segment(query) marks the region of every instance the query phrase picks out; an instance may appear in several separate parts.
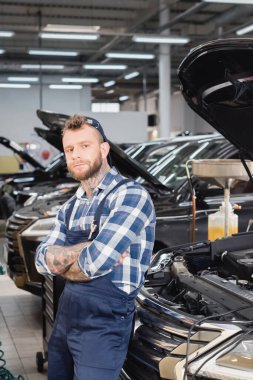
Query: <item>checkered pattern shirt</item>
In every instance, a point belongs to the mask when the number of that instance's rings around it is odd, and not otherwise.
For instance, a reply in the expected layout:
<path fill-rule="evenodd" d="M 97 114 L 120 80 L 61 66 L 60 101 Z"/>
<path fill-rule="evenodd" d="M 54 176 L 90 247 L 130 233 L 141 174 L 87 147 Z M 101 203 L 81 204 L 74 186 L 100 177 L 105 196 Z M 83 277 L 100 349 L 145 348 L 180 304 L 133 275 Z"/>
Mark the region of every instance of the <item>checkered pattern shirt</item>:
<path fill-rule="evenodd" d="M 79 257 L 78 262 L 80 269 L 91 278 L 95 278 L 110 273 L 113 283 L 128 294 L 143 284 L 145 273 L 149 266 L 154 242 L 155 220 L 155 213 L 152 201 L 147 191 L 141 186 L 133 181 L 120 186 L 107 197 L 101 218 L 98 234 L 89 247 L 84 247 Z M 90 230 L 94 215 L 98 205 L 104 196 L 119 182 L 124 178 L 113 167 L 105 176 L 93 193 L 93 197 L 90 202 L 80 186 L 75 195 L 64 204 L 59 211 L 52 230 L 48 236 L 39 246 L 36 251 L 35 262 L 38 272 L 45 275 L 50 273 L 45 260 L 45 255 L 48 247 L 53 245 L 64 246 L 66 238 L 66 230 L 79 231 Z M 74 204 L 68 226 L 66 226 L 66 211 L 72 201 Z M 124 252 L 128 253 L 121 265 L 115 265 Z"/>

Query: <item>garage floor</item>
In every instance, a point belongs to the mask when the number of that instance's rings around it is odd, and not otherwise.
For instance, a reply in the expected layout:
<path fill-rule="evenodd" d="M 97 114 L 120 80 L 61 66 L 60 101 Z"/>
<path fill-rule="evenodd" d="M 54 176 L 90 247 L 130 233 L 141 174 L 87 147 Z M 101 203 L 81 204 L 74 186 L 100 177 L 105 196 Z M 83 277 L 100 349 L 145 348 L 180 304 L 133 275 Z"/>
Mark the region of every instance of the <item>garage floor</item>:
<path fill-rule="evenodd" d="M 47 375 L 46 371 L 42 374 L 37 372 L 36 363 L 36 352 L 43 351 L 42 344 L 42 328 L 41 305 L 41 299 L 29 293 L 16 288 L 12 280 L 5 274 L 0 276 L 0 342 L 1 344 L 0 349 L 4 354 L 3 358 L 6 362 L 5 368 L 9 370 L 13 376 L 17 377 L 21 374 L 25 380 L 47 380 Z M 0 264 L 3 264 L 3 248 L 4 238 L 0 236 Z M 3 364 L 1 358 L 1 351 L 0 354 L 0 373 Z"/>

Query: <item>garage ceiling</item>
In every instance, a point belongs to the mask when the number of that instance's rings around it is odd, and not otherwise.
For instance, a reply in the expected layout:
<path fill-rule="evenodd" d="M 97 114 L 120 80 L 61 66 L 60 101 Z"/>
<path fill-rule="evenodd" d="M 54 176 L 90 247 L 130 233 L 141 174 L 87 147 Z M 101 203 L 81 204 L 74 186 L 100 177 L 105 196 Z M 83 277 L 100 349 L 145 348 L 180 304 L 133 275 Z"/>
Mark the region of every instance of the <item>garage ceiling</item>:
<path fill-rule="evenodd" d="M 0 56 L 0 73 L 2 81 L 7 81 L 8 76 L 41 75 L 43 83 L 50 83 L 50 76 L 55 75 L 54 83 L 61 82 L 61 77 L 98 77 L 98 83 L 92 84 L 92 92 L 94 101 L 115 101 L 120 95 L 137 96 L 143 93 L 143 73 L 146 78 L 147 92 L 155 91 L 159 88 L 158 69 L 159 45 L 133 42 L 132 37 L 136 34 L 166 34 L 170 29 L 170 34 L 174 36 L 188 37 L 191 41 L 182 45 L 171 45 L 172 79 L 172 89 L 178 89 L 178 81 L 176 72 L 180 62 L 191 48 L 211 39 L 235 37 L 237 30 L 251 23 L 253 14 L 253 5 L 219 4 L 202 1 L 186 0 L 163 0 L 162 6 L 158 0 L 39 0 L 13 1 L 0 1 L 0 30 L 16 32 L 11 38 L 0 37 L 0 48 L 5 51 Z M 90 32 L 94 30 L 99 34 L 99 39 L 92 41 L 43 39 L 39 37 L 41 32 L 52 31 L 55 24 L 60 32 L 59 26 L 71 26 L 91 28 L 86 30 Z M 114 59 L 105 57 L 108 52 L 129 52 L 150 53 L 155 55 L 153 60 Z M 78 55 L 71 57 L 39 56 L 27 54 L 29 49 L 45 49 L 53 51 L 77 51 Z M 82 65 L 91 63 L 120 64 L 128 65 L 126 70 L 87 70 Z M 60 64 L 65 66 L 62 70 L 34 69 L 26 69 L 22 68 L 24 64 Z M 124 75 L 133 71 L 141 72 L 139 76 L 128 80 L 124 79 Z M 168 22 L 161 26 L 159 18 L 169 10 Z M 115 86 L 104 88 L 104 83 L 110 80 L 116 80 Z M 108 93 L 109 89 L 114 89 L 114 93 Z M 248 33 L 244 37 L 249 37 L 253 35 Z"/>

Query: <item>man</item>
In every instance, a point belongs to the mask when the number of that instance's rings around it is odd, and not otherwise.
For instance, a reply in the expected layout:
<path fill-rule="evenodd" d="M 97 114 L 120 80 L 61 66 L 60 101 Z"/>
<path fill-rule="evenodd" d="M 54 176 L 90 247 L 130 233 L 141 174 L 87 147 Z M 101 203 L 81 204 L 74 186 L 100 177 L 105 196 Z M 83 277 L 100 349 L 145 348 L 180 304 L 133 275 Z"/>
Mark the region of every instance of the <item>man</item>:
<path fill-rule="evenodd" d="M 6 219 L 11 216 L 16 207 L 16 203 L 14 198 L 10 195 L 11 187 L 8 183 L 8 181 L 7 179 L 5 183 L 0 189 L 0 218 L 2 219 Z"/>
<path fill-rule="evenodd" d="M 80 181 L 80 186 L 73 197 L 61 207 L 50 235 L 38 247 L 35 260 L 37 270 L 44 275 L 51 274 L 63 277 L 66 281 L 48 348 L 48 380 L 117 380 L 126 356 L 134 312 L 134 300 L 144 280 L 144 275 L 149 265 L 154 241 L 155 215 L 153 204 L 147 191 L 132 180 L 123 178 L 114 167 L 110 167 L 109 145 L 100 123 L 94 119 L 74 114 L 66 123 L 63 133 L 63 146 L 69 172 L 76 180 Z"/>

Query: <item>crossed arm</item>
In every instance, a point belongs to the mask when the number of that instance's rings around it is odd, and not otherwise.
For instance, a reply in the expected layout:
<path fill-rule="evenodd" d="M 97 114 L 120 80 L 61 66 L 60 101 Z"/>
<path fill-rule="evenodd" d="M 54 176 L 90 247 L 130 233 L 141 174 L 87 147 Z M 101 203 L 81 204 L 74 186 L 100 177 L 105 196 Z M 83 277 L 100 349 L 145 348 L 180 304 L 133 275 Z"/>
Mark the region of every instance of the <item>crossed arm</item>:
<path fill-rule="evenodd" d="M 73 281 L 88 281 L 89 279 L 80 269 L 78 265 L 78 258 L 81 252 L 84 247 L 91 244 L 89 241 L 85 243 L 79 243 L 75 245 L 66 247 L 62 246 L 49 246 L 46 255 L 46 261 L 49 269 L 53 274 L 62 276 L 64 278 Z"/>
<path fill-rule="evenodd" d="M 90 278 L 83 273 L 80 269 L 78 263 L 78 258 L 83 248 L 90 245 L 92 242 L 88 242 L 84 243 L 79 243 L 75 245 L 66 247 L 62 246 L 50 246 L 47 251 L 46 256 L 46 260 L 48 267 L 53 274 L 62 276 L 64 278 L 71 281 L 82 282 L 89 281 Z M 123 260 L 127 256 L 127 252 L 124 252 L 115 265 L 122 264 Z"/>

